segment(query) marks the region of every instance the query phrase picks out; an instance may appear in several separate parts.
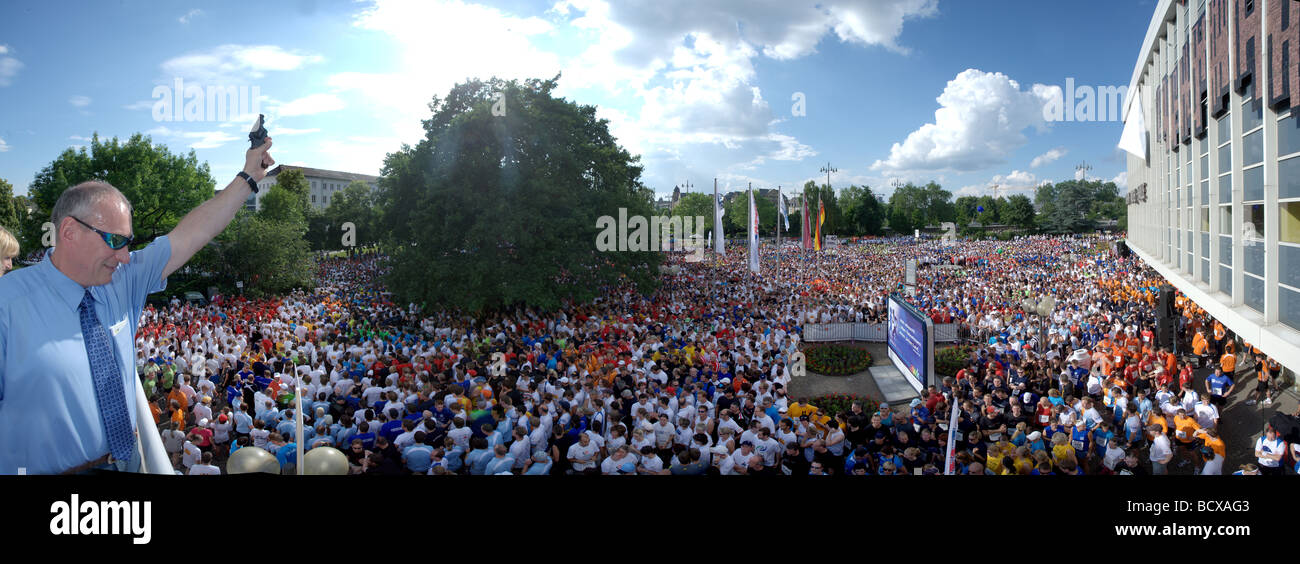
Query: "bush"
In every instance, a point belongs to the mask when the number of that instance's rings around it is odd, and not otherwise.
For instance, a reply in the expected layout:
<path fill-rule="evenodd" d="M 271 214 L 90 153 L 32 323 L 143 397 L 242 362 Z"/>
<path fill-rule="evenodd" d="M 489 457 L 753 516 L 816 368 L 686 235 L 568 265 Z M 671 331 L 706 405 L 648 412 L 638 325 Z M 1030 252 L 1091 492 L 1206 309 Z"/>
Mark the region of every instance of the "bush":
<path fill-rule="evenodd" d="M 967 345 L 963 345 L 942 349 L 936 352 L 935 359 L 935 365 L 936 373 L 940 376 L 954 376 L 956 373 L 967 365 L 969 357 L 974 347 Z"/>
<path fill-rule="evenodd" d="M 878 407 L 878 402 L 867 397 L 854 394 L 829 394 L 824 396 L 811 399 L 809 403 L 817 407 L 820 413 L 832 417 L 839 413 L 846 413 L 850 411 L 852 402 L 861 402 L 865 413 L 874 413 Z"/>
<path fill-rule="evenodd" d="M 836 376 L 851 375 L 865 370 L 871 366 L 872 359 L 869 353 L 863 349 L 839 345 L 822 345 L 805 349 L 807 371 L 823 375 Z"/>

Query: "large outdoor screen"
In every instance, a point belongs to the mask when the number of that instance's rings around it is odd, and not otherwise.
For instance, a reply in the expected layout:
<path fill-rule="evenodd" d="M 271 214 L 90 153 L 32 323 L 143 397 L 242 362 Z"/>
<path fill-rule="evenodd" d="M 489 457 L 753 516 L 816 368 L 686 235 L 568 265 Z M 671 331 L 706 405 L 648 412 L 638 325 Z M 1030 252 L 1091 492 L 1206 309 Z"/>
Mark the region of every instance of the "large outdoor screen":
<path fill-rule="evenodd" d="M 890 359 L 918 392 L 922 391 L 929 382 L 930 376 L 933 372 L 933 325 L 930 319 L 895 296 L 890 296 L 888 303 L 888 349 Z"/>

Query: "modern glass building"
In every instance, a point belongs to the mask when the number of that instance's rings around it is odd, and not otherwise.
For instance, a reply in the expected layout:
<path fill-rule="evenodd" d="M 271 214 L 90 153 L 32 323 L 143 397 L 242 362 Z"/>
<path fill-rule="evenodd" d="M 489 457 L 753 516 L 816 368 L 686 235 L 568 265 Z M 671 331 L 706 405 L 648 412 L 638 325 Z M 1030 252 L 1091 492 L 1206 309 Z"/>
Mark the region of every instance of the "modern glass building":
<path fill-rule="evenodd" d="M 1300 56 L 1300 3 L 1293 0 L 1159 0 L 1137 61 L 1127 95 L 1124 134 L 1120 145 L 1128 151 L 1129 247 L 1207 311 L 1246 340 L 1294 371 L 1300 368 Z"/>

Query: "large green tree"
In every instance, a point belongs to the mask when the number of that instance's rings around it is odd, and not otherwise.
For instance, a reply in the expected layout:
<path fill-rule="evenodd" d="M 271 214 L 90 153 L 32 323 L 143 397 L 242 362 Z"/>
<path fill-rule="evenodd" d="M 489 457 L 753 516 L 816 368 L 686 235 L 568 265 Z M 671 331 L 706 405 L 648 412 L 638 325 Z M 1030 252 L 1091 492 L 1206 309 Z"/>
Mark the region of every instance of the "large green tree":
<path fill-rule="evenodd" d="M 26 215 L 26 210 L 22 208 L 22 203 L 13 193 L 13 186 L 4 179 L 0 179 L 0 226 L 8 230 L 21 241 L 23 233 L 22 222 Z"/>
<path fill-rule="evenodd" d="M 846 225 L 846 234 L 858 236 L 865 235 L 882 235 L 885 218 L 885 206 L 871 190 L 869 186 L 860 186 L 853 185 L 843 191 L 839 197 L 839 202 L 843 209 L 843 214 Z"/>
<path fill-rule="evenodd" d="M 809 212 L 810 235 L 815 233 L 819 218 L 819 205 L 825 207 L 825 219 L 821 226 L 823 236 L 832 234 L 841 235 L 848 234 L 838 196 L 830 186 L 817 184 L 813 181 L 807 181 L 803 187 L 803 195 L 808 206 Z"/>
<path fill-rule="evenodd" d="M 245 294 L 255 297 L 280 295 L 297 288 L 308 288 L 312 286 L 314 262 L 304 235 L 306 225 L 289 220 L 274 219 L 262 213 L 252 213 L 242 210 L 217 239 L 215 244 L 219 249 L 219 255 L 211 263 L 201 263 L 206 269 L 208 264 L 216 267 L 210 269 L 217 282 L 229 292 L 233 290 L 236 282 L 243 282 Z"/>
<path fill-rule="evenodd" d="M 150 137 L 137 133 L 124 143 L 115 138 L 107 142 L 101 141 L 97 134 L 93 136 L 89 149 L 68 149 L 38 173 L 29 188 L 30 197 L 36 209 L 27 227 L 28 240 L 34 230 L 39 233 L 41 223 L 48 222 L 55 203 L 67 188 L 87 180 L 104 180 L 118 188 L 133 203 L 133 226 L 139 247 L 170 231 L 186 213 L 212 197 L 215 192 L 215 182 L 206 163 L 199 163 L 192 149 L 187 155 L 172 154 L 165 145 L 154 145 Z"/>
<path fill-rule="evenodd" d="M 1007 224 L 1016 226 L 1025 229 L 1033 230 L 1035 223 L 1035 211 L 1034 206 L 1028 196 L 1021 194 L 1016 194 L 1009 197 L 1006 202 L 1002 207 L 1002 221 Z"/>
<path fill-rule="evenodd" d="M 649 193 L 640 181 L 640 160 L 619 146 L 594 109 L 554 96 L 559 77 L 548 80 L 474 80 L 457 85 L 443 98 L 435 97 L 431 103 L 432 117 L 423 122 L 427 137 L 415 147 L 404 147 L 386 159 L 380 194 L 386 246 L 394 258 L 389 286 L 401 300 L 446 305 L 476 311 L 526 304 L 550 309 L 569 299 L 585 301 L 610 291 L 610 287 L 628 281 L 648 290 L 655 283 L 659 252 L 601 252 L 596 248 L 603 218 L 619 218 L 621 207 L 629 217 L 654 215 Z"/>
<path fill-rule="evenodd" d="M 911 183 L 898 187 L 890 197 L 887 215 L 890 229 L 899 234 L 910 234 L 913 230 L 927 226 L 939 226 L 944 222 L 957 220 L 957 211 L 951 200 L 951 193 L 933 181 L 923 186 L 917 186 Z"/>
<path fill-rule="evenodd" d="M 1104 182 L 1092 180 L 1070 180 L 1041 186 L 1037 191 L 1036 202 L 1039 212 L 1038 219 L 1040 227 L 1045 231 L 1053 233 L 1077 233 L 1090 231 L 1096 228 L 1096 223 L 1101 220 L 1112 219 L 1118 220 L 1126 216 L 1126 207 L 1122 196 L 1118 196 L 1118 191 L 1113 182 Z"/>
<path fill-rule="evenodd" d="M 723 218 L 724 227 L 727 234 L 745 236 L 749 225 L 748 212 L 748 195 L 743 191 L 738 191 L 726 205 L 726 212 Z M 755 204 L 759 217 L 759 237 L 774 237 L 778 212 L 774 201 L 760 195 L 759 191 L 755 188 L 754 192 Z"/>
<path fill-rule="evenodd" d="M 374 195 L 366 183 L 359 181 L 352 181 L 349 185 L 332 197 L 329 206 L 321 212 L 308 214 L 309 232 L 308 237 L 314 250 L 335 250 L 347 247 L 365 247 L 378 243 L 379 214 Z"/>

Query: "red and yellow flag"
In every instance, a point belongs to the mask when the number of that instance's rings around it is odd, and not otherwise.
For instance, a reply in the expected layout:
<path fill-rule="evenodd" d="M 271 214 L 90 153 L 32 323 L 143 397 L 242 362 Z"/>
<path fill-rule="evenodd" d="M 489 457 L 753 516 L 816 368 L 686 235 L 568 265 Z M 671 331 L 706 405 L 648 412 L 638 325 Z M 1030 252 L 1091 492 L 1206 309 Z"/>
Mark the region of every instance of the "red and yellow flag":
<path fill-rule="evenodd" d="M 822 250 L 822 243 L 821 228 L 825 220 L 825 213 L 824 204 L 819 197 L 818 206 L 819 204 L 818 221 L 816 227 L 814 239 L 814 248 L 818 251 Z"/>

